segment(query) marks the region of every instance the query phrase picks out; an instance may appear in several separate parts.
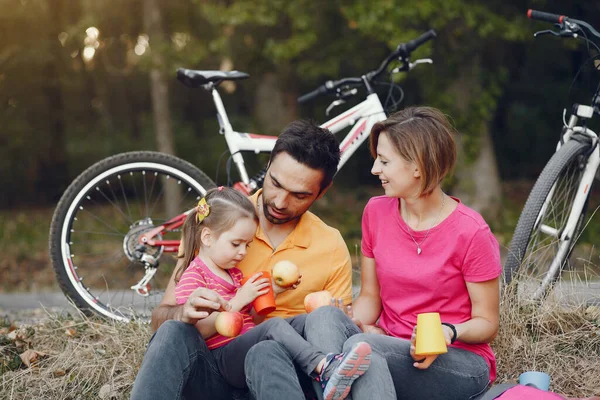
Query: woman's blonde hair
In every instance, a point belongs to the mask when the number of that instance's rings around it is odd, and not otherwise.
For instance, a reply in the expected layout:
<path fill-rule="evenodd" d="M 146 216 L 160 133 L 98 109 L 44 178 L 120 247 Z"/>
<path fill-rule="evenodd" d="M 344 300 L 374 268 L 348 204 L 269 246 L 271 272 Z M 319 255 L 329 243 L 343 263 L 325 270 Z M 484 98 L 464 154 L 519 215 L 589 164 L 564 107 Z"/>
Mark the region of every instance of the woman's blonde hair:
<path fill-rule="evenodd" d="M 408 161 L 416 164 L 421 174 L 421 185 L 419 195 L 428 195 L 440 184 L 446 175 L 452 171 L 456 162 L 456 144 L 454 138 L 455 131 L 448 119 L 440 110 L 430 107 L 419 106 L 406 108 L 389 116 L 386 120 L 377 123 L 372 127 L 369 140 L 372 157 L 377 158 L 377 146 L 381 132 L 386 133 L 392 145 L 399 155 Z"/>
<path fill-rule="evenodd" d="M 258 224 L 258 218 L 255 208 L 250 199 L 241 193 L 233 189 L 226 187 L 220 187 L 208 190 L 204 197 L 209 208 L 208 214 L 199 223 L 198 218 L 198 207 L 194 208 L 188 215 L 182 229 L 182 236 L 183 252 L 179 251 L 178 258 L 183 258 L 184 262 L 176 272 L 175 280 L 178 281 L 185 270 L 198 253 L 200 246 L 200 235 L 203 228 L 208 227 L 217 238 L 224 232 L 232 228 L 238 220 L 245 218 L 249 218 L 254 220 Z"/>

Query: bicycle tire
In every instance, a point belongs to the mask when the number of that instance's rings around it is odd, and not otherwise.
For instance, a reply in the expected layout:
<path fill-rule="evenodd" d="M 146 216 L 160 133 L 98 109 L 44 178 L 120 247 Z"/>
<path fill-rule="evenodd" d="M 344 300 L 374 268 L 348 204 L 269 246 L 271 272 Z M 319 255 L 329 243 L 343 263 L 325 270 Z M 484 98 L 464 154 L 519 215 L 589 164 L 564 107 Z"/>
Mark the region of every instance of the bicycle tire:
<path fill-rule="evenodd" d="M 130 288 L 144 276 L 143 264 L 133 257 L 135 245 L 139 251 L 139 235 L 176 216 L 167 214 L 162 204 L 166 202 L 164 193 L 167 186 L 175 187 L 181 200 L 177 207 L 180 213 L 190 209 L 207 190 L 215 186 L 214 182 L 200 170 L 190 163 L 171 155 L 156 152 L 140 151 L 119 154 L 99 161 L 80 174 L 69 186 L 59 201 L 53 215 L 49 235 L 49 246 L 51 262 L 59 285 L 63 292 L 81 310 L 88 315 L 96 314 L 104 317 L 126 322 L 135 319 L 146 322 L 150 320 L 152 308 L 159 304 L 176 261 L 175 257 L 163 254 L 163 248 L 144 246 L 143 250 L 161 260 L 147 297 L 138 295 Z M 172 232 L 170 239 L 179 239 L 179 232 Z"/>
<path fill-rule="evenodd" d="M 521 297 L 527 300 L 540 301 L 546 297 L 567 263 L 582 227 L 590 191 L 582 209 L 573 211 L 579 213 L 579 219 L 573 234 L 564 241 L 559 241 L 541 231 L 542 224 L 552 226 L 561 234 L 573 207 L 573 202 L 589 152 L 591 145 L 590 141 L 574 139 L 567 142 L 553 155 L 538 178 L 523 208 L 512 239 L 504 269 L 504 280 L 507 285 L 514 279 L 518 285 Z M 558 261 L 559 268 L 549 272 L 553 259 Z M 540 273 L 537 277 L 531 270 L 538 269 Z M 547 201 L 547 209 L 542 208 Z M 551 191 L 556 184 L 555 190 Z"/>

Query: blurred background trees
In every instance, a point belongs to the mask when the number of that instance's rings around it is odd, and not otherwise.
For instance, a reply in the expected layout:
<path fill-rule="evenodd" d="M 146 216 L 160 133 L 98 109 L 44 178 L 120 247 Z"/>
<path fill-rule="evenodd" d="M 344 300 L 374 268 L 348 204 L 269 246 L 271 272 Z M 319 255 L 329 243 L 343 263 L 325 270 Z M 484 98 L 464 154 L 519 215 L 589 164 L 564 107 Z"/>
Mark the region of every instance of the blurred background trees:
<path fill-rule="evenodd" d="M 191 162 L 214 178 L 218 159 L 226 146 L 218 134 L 212 99 L 203 90 L 191 90 L 175 81 L 177 67 L 200 69 L 235 69 L 250 73 L 251 79 L 220 87 L 233 126 L 241 131 L 277 134 L 288 121 L 301 117 L 325 121 L 325 108 L 333 98 L 322 98 L 300 107 L 295 98 L 329 79 L 356 76 L 375 68 L 393 48 L 433 27 L 439 36 L 414 54 L 414 58 L 431 57 L 435 63 L 393 78 L 403 86 L 405 96 L 401 106 L 424 104 L 436 106 L 452 116 L 460 132 L 461 160 L 455 179 L 447 183 L 453 193 L 491 218 L 499 218 L 502 182 L 535 179 L 554 148 L 560 129 L 562 109 L 572 100 L 588 103 L 597 75 L 584 71 L 570 92 L 572 78 L 588 56 L 581 42 L 545 37 L 533 40 L 533 32 L 550 26 L 525 19 L 526 8 L 535 8 L 583 19 L 600 28 L 600 3 L 587 1 L 453 0 L 329 0 L 174 0 L 169 2 L 154 0 L 0 0 L 0 162 L 1 208 L 54 205 L 73 177 L 97 160 L 122 151 L 147 149 L 171 152 Z M 336 179 L 340 187 L 376 184 L 368 172 L 372 161 L 365 146 Z"/>

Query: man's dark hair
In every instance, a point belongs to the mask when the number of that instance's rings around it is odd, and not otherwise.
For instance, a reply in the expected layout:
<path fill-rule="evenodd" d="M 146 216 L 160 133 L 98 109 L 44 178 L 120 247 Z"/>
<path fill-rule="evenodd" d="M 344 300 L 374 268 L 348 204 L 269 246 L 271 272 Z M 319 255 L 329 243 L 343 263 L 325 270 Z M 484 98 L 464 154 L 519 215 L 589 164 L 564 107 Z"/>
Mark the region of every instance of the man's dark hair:
<path fill-rule="evenodd" d="M 325 189 L 332 181 L 337 169 L 340 159 L 340 154 L 339 143 L 333 134 L 327 129 L 322 128 L 313 122 L 304 120 L 298 120 L 287 125 L 279 136 L 271 153 L 270 161 L 274 160 L 278 153 L 284 152 L 288 154 L 298 162 L 311 168 L 323 171 L 324 176 L 320 186 L 321 190 Z"/>

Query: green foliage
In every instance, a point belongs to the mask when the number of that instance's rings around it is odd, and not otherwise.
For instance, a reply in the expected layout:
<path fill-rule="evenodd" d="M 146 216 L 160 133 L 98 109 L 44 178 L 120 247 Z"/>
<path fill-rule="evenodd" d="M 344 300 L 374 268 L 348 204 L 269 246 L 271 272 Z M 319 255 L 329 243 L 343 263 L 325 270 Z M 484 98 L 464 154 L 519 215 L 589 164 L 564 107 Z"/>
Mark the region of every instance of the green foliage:
<path fill-rule="evenodd" d="M 518 1 L 431 0 L 398 2 L 389 0 L 358 1 L 260 0 L 159 2 L 164 38 L 149 37 L 145 48 L 144 0 L 70 1 L 30 0 L 7 4 L 0 16 L 0 145 L 0 178 L 5 196 L 0 202 L 4 206 L 44 203 L 54 204 L 69 182 L 92 162 L 121 151 L 156 148 L 149 88 L 149 72 L 153 54 L 163 54 L 163 69 L 172 80 L 169 89 L 177 153 L 206 170 L 212 178 L 216 172 L 216 161 L 224 148 L 222 138 L 216 134 L 214 107 L 206 92 L 183 87 L 174 78 L 175 68 L 218 69 L 229 59 L 233 68 L 251 73 L 252 79 L 237 83 L 234 93 L 222 95 L 236 129 L 261 132 L 265 129 L 254 116 L 256 95 L 263 74 L 275 72 L 287 99 L 313 89 L 327 79 L 356 76 L 373 69 L 394 47 L 434 27 L 439 37 L 416 51 L 412 59 L 431 56 L 436 64 L 393 76 L 405 89 L 404 105 L 424 103 L 439 107 L 452 116 L 463 137 L 465 160 L 473 160 L 479 152 L 479 133 L 492 129 L 501 175 L 507 178 L 535 177 L 553 149 L 571 77 L 586 57 L 580 42 L 547 37 L 533 41 L 532 33 L 549 25 L 524 19 L 526 5 Z M 360 151 L 340 174 L 336 183 L 344 187 L 373 181 L 369 171 L 371 160 L 367 151 Z M 536 0 L 530 6 L 583 18 L 598 26 L 596 6 L 579 0 L 566 5 Z M 321 121 L 325 120 L 324 110 L 333 98 L 323 98 L 297 108 L 298 114 Z M 88 27 L 97 27 L 99 36 L 94 58 L 86 63 L 82 58 Z M 141 42 L 143 54 L 135 54 Z M 578 95 L 590 91 L 573 90 Z"/>

